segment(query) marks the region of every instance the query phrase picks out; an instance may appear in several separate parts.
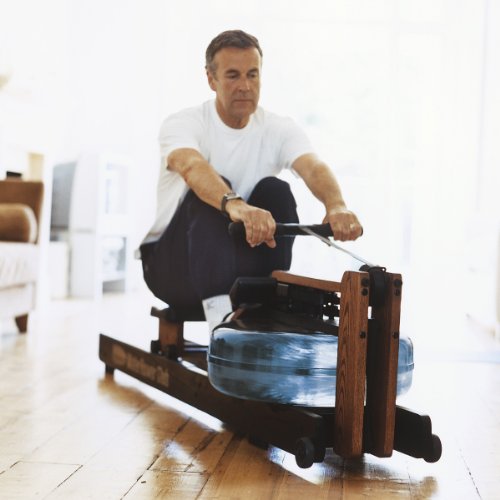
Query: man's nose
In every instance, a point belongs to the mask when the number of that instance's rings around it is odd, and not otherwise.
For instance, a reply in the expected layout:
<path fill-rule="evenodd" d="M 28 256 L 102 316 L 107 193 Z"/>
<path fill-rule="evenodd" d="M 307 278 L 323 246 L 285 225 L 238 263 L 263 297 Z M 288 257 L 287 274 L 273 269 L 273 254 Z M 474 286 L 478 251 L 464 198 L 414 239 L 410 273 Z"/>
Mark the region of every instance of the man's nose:
<path fill-rule="evenodd" d="M 243 92 L 249 91 L 250 89 L 250 80 L 247 78 L 246 77 L 242 77 L 239 82 L 239 90 Z"/>

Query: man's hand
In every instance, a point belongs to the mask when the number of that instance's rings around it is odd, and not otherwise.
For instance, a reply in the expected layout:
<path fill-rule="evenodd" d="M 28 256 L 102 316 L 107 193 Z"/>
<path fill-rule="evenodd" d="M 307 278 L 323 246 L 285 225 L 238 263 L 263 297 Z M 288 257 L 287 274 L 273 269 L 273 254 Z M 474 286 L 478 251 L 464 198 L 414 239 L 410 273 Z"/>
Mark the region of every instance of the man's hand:
<path fill-rule="evenodd" d="M 323 221 L 325 223 L 329 223 L 333 232 L 335 240 L 344 241 L 350 241 L 355 240 L 363 234 L 363 229 L 359 221 L 354 213 L 344 208 L 340 209 L 330 209 Z"/>
<path fill-rule="evenodd" d="M 250 205 L 242 200 L 230 200 L 226 206 L 226 210 L 233 222 L 243 222 L 246 233 L 246 239 L 251 248 L 264 243 L 271 248 L 276 248 L 276 242 L 274 238 L 274 234 L 276 229 L 276 223 L 269 211 Z"/>

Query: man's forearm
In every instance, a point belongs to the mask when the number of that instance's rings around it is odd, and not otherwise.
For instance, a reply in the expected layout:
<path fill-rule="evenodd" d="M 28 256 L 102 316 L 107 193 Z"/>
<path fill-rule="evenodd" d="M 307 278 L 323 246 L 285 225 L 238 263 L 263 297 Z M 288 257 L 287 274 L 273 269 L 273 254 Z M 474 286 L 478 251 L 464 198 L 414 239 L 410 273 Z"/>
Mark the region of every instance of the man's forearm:
<path fill-rule="evenodd" d="M 166 167 L 182 176 L 186 183 L 202 201 L 220 210 L 223 196 L 230 191 L 229 186 L 216 171 L 202 156 L 198 151 L 186 148 L 173 151 L 167 159 Z M 240 199 L 235 199 L 226 204 L 226 210 L 231 220 L 235 222 L 244 222 L 247 242 L 253 247 L 263 243 L 273 248 L 277 245 L 274 239 L 275 222 L 270 212 L 250 205 Z"/>
<path fill-rule="evenodd" d="M 187 185 L 190 187 L 201 200 L 217 209 L 221 209 L 221 201 L 223 197 L 230 189 L 228 185 L 210 164 L 197 151 L 190 149 L 180 149 L 172 152 L 167 159 L 167 163 L 166 167 L 182 176 Z"/>
<path fill-rule="evenodd" d="M 360 236 L 363 231 L 362 227 L 354 213 L 347 209 L 340 187 L 334 175 L 326 164 L 320 160 L 314 154 L 307 154 L 298 158 L 293 165 L 294 170 L 300 175 L 310 190 L 323 204 L 326 212 L 324 221 L 330 223 L 335 238 L 342 241 L 353 240 Z"/>
<path fill-rule="evenodd" d="M 341 192 L 341 189 L 335 177 L 328 166 L 314 155 L 304 155 L 304 157 L 299 158 L 294 165 L 294 168 L 304 181 L 309 189 L 317 199 L 323 203 L 327 212 L 331 210 L 345 209 L 346 205 Z"/>
<path fill-rule="evenodd" d="M 336 179 L 326 165 L 323 163 L 309 179 L 308 187 L 317 199 L 318 198 L 323 204 L 327 212 L 332 210 L 345 209 L 346 205 L 342 195 L 340 187 Z"/>

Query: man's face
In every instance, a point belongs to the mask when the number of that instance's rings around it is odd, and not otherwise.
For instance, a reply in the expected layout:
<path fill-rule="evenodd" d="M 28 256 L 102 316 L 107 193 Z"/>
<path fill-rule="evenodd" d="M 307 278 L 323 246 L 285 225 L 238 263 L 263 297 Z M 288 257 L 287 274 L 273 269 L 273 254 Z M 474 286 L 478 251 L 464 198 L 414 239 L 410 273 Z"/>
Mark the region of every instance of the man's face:
<path fill-rule="evenodd" d="M 210 88 L 216 92 L 216 107 L 219 115 L 225 124 L 233 128 L 243 128 L 248 123 L 250 115 L 255 112 L 259 101 L 260 89 L 261 56 L 256 48 L 241 49 L 232 47 L 227 47 L 218 51 L 214 58 L 215 74 L 207 70 L 207 75 Z"/>

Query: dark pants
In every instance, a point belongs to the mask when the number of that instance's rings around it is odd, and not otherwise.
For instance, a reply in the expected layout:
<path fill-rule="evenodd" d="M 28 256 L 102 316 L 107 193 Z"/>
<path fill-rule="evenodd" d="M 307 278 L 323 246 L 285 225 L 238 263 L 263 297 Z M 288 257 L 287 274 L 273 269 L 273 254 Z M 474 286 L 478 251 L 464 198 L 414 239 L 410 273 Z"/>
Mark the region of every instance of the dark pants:
<path fill-rule="evenodd" d="M 291 266 L 293 238 L 277 238 L 277 248 L 271 249 L 265 244 L 252 248 L 243 239 L 239 240 L 228 235 L 229 219 L 218 210 L 201 201 L 193 191 L 189 191 L 160 239 L 156 242 L 143 245 L 141 249 L 144 277 L 146 283 L 155 296 L 173 307 L 185 308 L 198 307 L 203 299 L 214 296 L 228 293 L 236 277 L 268 276 L 275 269 L 288 270 Z M 248 200 L 250 204 L 270 211 L 277 222 L 298 222 L 295 200 L 287 183 L 274 177 L 262 179 L 256 186 Z"/>

